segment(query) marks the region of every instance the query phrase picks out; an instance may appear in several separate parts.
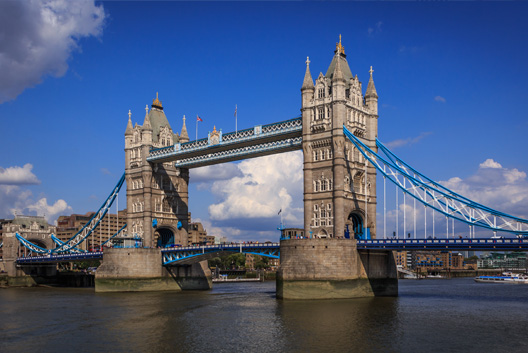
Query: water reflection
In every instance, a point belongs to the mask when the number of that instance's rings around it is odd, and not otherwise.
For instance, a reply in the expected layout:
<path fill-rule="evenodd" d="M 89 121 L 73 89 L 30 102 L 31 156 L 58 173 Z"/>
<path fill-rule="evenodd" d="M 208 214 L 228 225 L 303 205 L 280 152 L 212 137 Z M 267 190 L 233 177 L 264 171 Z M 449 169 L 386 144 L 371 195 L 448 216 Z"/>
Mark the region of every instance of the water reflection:
<path fill-rule="evenodd" d="M 528 352 L 526 336 L 528 304 L 527 286 L 478 285 L 470 279 L 415 281 L 400 281 L 400 298 L 370 298 L 349 300 L 285 301 L 275 299 L 274 282 L 225 284 L 217 285 L 209 292 L 94 293 L 92 289 L 31 288 L 11 288 L 0 291 L 0 352 L 89 352 L 100 351 L 123 352 L 384 352 L 448 351 Z"/>

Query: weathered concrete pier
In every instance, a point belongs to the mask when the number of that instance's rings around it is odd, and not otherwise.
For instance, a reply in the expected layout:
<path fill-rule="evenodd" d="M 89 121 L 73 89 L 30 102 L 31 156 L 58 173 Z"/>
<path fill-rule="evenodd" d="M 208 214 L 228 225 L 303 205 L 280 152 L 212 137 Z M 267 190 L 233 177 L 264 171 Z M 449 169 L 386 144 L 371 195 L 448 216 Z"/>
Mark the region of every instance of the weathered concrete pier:
<path fill-rule="evenodd" d="M 161 250 L 153 248 L 120 248 L 112 249 L 104 249 L 104 260 L 97 270 L 95 277 L 95 292 L 104 292 L 142 291 L 193 290 L 207 290 L 212 288 L 212 277 L 206 261 L 192 264 L 166 267 L 162 266 Z"/>
<path fill-rule="evenodd" d="M 377 296 L 398 296 L 397 268 L 391 251 L 357 251 L 356 246 L 356 241 L 348 239 L 291 239 L 281 241 L 281 263 L 277 278 L 277 297 L 281 299 L 326 299 L 349 298 Z"/>

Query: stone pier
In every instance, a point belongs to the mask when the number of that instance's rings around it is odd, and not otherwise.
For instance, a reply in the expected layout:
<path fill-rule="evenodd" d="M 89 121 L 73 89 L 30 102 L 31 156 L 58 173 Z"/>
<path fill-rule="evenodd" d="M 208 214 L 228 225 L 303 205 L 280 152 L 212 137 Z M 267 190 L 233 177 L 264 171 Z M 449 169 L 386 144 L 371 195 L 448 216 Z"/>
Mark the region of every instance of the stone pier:
<path fill-rule="evenodd" d="M 357 251 L 356 240 L 346 239 L 291 239 L 281 241 L 280 258 L 280 266 L 277 276 L 277 297 L 281 299 L 323 299 L 352 298 L 378 296 L 398 296 L 398 289 L 397 270 L 392 251 Z"/>
<path fill-rule="evenodd" d="M 211 274 L 206 261 L 189 265 L 185 265 L 166 267 L 162 266 L 162 257 L 160 249 L 130 248 L 110 248 L 104 250 L 103 262 L 96 271 L 95 280 L 95 292 L 151 291 L 207 290 L 212 288 L 212 281 Z"/>

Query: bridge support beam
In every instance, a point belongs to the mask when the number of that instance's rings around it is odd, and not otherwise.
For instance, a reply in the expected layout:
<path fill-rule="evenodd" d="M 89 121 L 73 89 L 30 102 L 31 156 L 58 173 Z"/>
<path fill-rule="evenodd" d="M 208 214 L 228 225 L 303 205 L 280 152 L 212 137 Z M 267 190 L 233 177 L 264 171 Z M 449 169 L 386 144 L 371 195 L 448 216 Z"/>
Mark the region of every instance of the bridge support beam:
<path fill-rule="evenodd" d="M 190 265 L 176 266 L 167 268 L 162 266 L 161 249 L 127 248 L 104 249 L 102 263 L 97 270 L 95 277 L 95 292 L 151 291 L 207 290 L 212 288 L 212 281 L 211 274 L 206 261 Z"/>
<path fill-rule="evenodd" d="M 397 270 L 392 251 L 357 250 L 355 240 L 345 239 L 291 239 L 281 241 L 280 250 L 280 266 L 277 276 L 277 298 L 282 299 L 325 299 L 348 298 L 379 296 L 398 296 Z"/>

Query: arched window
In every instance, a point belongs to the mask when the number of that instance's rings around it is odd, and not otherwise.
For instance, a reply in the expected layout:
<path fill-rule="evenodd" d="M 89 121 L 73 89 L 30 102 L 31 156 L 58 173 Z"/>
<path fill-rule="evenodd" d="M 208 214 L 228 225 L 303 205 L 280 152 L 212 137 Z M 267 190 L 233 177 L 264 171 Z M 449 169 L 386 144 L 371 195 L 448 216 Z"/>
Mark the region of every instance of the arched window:
<path fill-rule="evenodd" d="M 325 160 L 326 156 L 326 152 L 325 150 L 321 150 L 321 160 Z"/>

